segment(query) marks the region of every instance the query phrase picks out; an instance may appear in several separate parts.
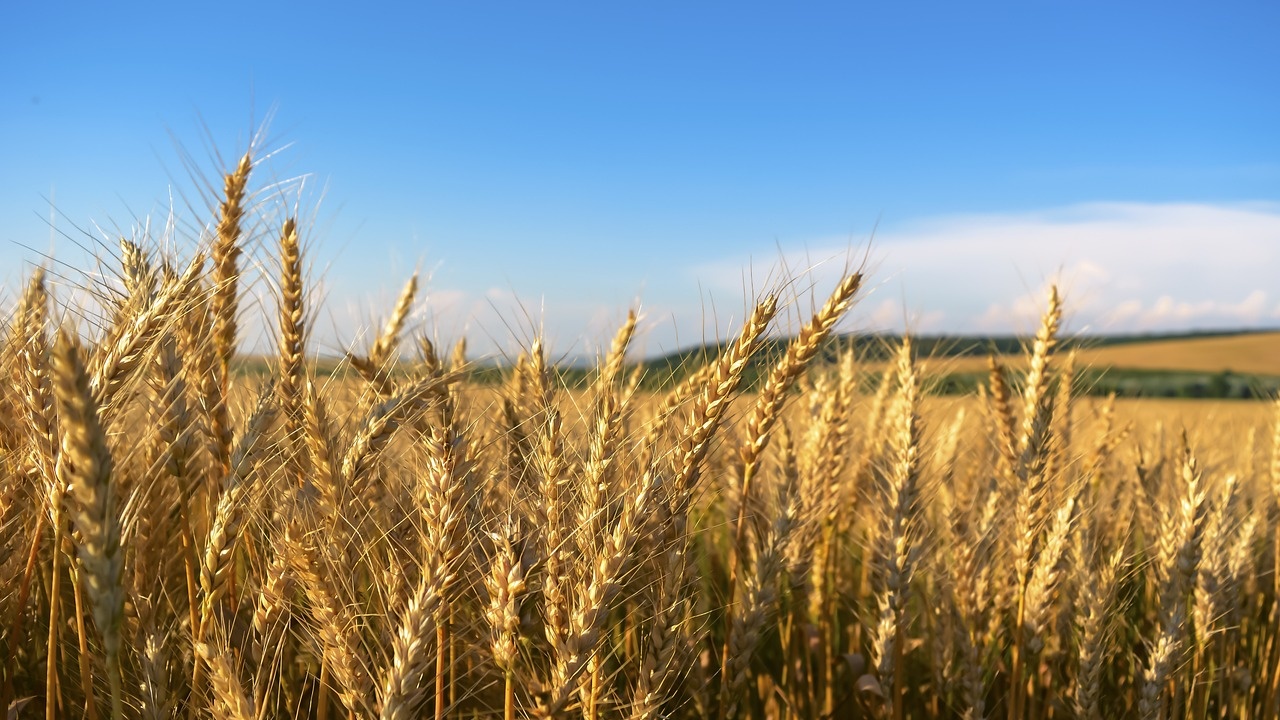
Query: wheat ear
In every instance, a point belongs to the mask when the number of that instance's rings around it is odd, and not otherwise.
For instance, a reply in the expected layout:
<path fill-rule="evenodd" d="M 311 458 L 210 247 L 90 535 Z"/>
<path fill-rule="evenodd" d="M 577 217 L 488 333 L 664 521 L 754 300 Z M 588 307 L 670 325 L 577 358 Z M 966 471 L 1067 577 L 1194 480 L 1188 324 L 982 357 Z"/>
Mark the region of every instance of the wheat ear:
<path fill-rule="evenodd" d="M 338 472 L 338 492 L 343 493 L 346 500 L 361 498 L 364 493 L 368 470 L 377 460 L 395 432 L 405 420 L 417 413 L 429 399 L 445 391 L 447 385 L 457 380 L 457 376 L 438 376 L 424 379 L 404 388 L 400 393 L 377 405 L 367 415 L 348 446 Z"/>
<path fill-rule="evenodd" d="M 122 277 L 124 282 L 125 289 L 129 299 L 139 299 L 143 301 L 138 305 L 144 305 L 155 292 L 157 278 L 155 270 L 148 259 L 144 250 L 136 243 L 122 237 L 119 241 L 121 256 Z"/>
<path fill-rule="evenodd" d="M 204 266 L 204 255 L 197 255 L 189 264 L 183 275 L 164 287 L 146 308 L 135 314 L 124 323 L 111 329 L 96 349 L 89 364 L 90 388 L 97 406 L 105 413 L 114 413 L 120 393 L 144 361 L 165 324 L 172 320 L 176 312 L 182 309 Z"/>
<path fill-rule="evenodd" d="M 1017 448 L 1016 421 L 1005 366 L 993 355 L 989 355 L 988 361 L 989 391 L 984 395 L 994 426 L 998 452 L 997 456 L 1001 480 L 1008 480 L 1013 476 L 1017 462 Z"/>
<path fill-rule="evenodd" d="M 1056 287 L 1050 287 L 1048 306 L 1044 313 L 1033 345 L 1029 370 L 1023 396 L 1023 414 L 1013 478 L 1016 483 L 1012 488 L 1015 498 L 1011 542 L 1014 559 L 1015 581 L 1014 596 L 1016 627 L 1022 628 L 1026 621 L 1026 597 L 1042 527 L 1041 519 L 1049 479 L 1046 475 L 1051 449 L 1055 395 L 1049 392 L 1049 372 L 1053 350 L 1056 346 L 1062 311 L 1061 301 Z M 1024 710 L 1025 690 L 1023 685 L 1025 633 L 1019 631 L 1014 635 L 1011 653 L 1011 697 L 1008 706 L 1009 720 L 1020 720 Z"/>
<path fill-rule="evenodd" d="M 731 608 L 730 632 L 727 639 L 728 661 L 722 687 L 723 717 L 727 720 L 736 720 L 746 687 L 751 663 L 768 622 L 777 610 L 779 575 L 782 569 L 792 526 L 792 518 L 781 515 L 767 534 L 760 540 L 752 570 L 744 579 L 744 595 L 741 603 Z"/>
<path fill-rule="evenodd" d="M 299 529 L 291 525 L 286 530 L 281 546 L 290 562 L 291 569 L 305 591 L 313 618 L 317 624 L 323 662 L 338 682 L 338 696 L 350 713 L 364 713 L 373 692 L 373 685 L 366 671 L 367 664 L 356 618 L 338 596 L 334 578 L 327 563 L 322 563 L 323 553 L 318 545 L 321 541 L 314 533 L 304 538 L 295 537 Z"/>
<path fill-rule="evenodd" d="M 149 720 L 168 720 L 173 717 L 177 699 L 170 691 L 170 657 L 166 644 L 166 633 L 149 627 L 142 631 L 142 646 L 138 653 L 139 669 L 141 676 L 141 691 L 138 700 L 139 717 Z"/>
<path fill-rule="evenodd" d="M 204 664 L 208 665 L 214 699 L 213 716 L 218 720 L 257 720 L 252 701 L 245 693 L 228 651 L 221 643 L 202 643 L 195 646 L 196 653 Z"/>
<path fill-rule="evenodd" d="M 230 367 L 236 351 L 238 326 L 240 273 L 239 260 L 242 254 L 244 206 L 247 184 L 253 165 L 250 152 L 245 152 L 234 171 L 225 175 L 223 199 L 219 207 L 219 218 L 211 252 L 214 273 L 209 315 L 213 354 L 216 364 L 201 384 L 202 398 L 209 414 L 215 459 L 225 472 L 230 460 L 233 430 L 228 407 L 231 379 Z"/>
<path fill-rule="evenodd" d="M 380 717 L 384 720 L 407 720 L 421 716 L 418 706 L 421 702 L 423 693 L 422 684 L 432 666 L 430 654 L 437 616 L 436 612 L 449 577 L 440 572 L 441 568 L 428 566 L 423 568 L 423 576 L 416 591 L 407 604 L 392 642 L 393 658 L 381 682 Z"/>
<path fill-rule="evenodd" d="M 746 423 L 744 443 L 739 450 L 741 475 L 735 494 L 739 510 L 734 521 L 729 570 L 729 594 L 726 605 L 733 606 L 737 587 L 737 573 L 743 551 L 745 520 L 751 502 L 752 484 L 761 456 L 768 444 L 771 432 L 789 398 L 791 387 L 817 354 L 851 304 L 862 282 L 861 273 L 854 273 L 844 277 L 820 310 L 802 327 L 800 332 L 788 345 L 785 353 L 769 374 Z M 728 670 L 730 644 L 725 644 L 722 659 L 726 677 L 732 677 Z M 731 615 L 727 621 L 734 622 Z"/>
<path fill-rule="evenodd" d="M 415 272 L 410 278 L 403 289 L 391 314 L 369 351 L 367 357 L 362 358 L 349 355 L 353 366 L 380 396 L 386 397 L 394 392 L 394 384 L 391 378 L 390 371 L 397 358 L 402 330 L 411 311 L 418 288 L 418 277 Z M 434 358 L 434 350 L 430 355 Z"/>
<path fill-rule="evenodd" d="M 758 347 L 764 333 L 776 314 L 778 307 L 776 295 L 768 295 L 756 305 L 737 338 L 713 365 L 702 391 L 697 395 L 690 417 L 683 430 L 678 449 L 679 464 L 672 485 L 673 498 L 678 515 L 683 515 L 695 489 L 703 461 L 710 449 L 710 444 L 728 405 L 741 382 L 746 366 Z"/>
<path fill-rule="evenodd" d="M 300 454 L 304 424 L 303 411 L 305 383 L 305 351 L 307 332 L 305 315 L 301 247 L 296 220 L 288 217 L 283 225 L 280 238 L 280 260 L 281 266 L 278 347 L 279 368 L 276 388 L 280 410 L 284 422 L 286 459 L 293 475 L 291 479 L 295 485 L 301 484 L 302 469 Z"/>
<path fill-rule="evenodd" d="M 582 500 L 578 510 L 578 537 L 580 551 L 589 551 L 600 534 L 601 516 L 608 501 L 607 492 L 612 483 L 612 471 L 618 460 L 618 442 L 628 398 L 619 398 L 617 379 L 621 374 L 628 345 L 634 335 L 637 319 L 633 310 L 614 336 L 609 352 L 600 365 L 595 385 L 595 403 L 588 445 L 588 456 L 583 469 L 580 492 Z"/>
<path fill-rule="evenodd" d="M 1100 705 L 1102 694 L 1102 673 L 1106 666 L 1108 637 L 1114 621 L 1111 610 L 1125 566 L 1125 549 L 1121 547 L 1116 549 L 1090 582 L 1086 582 L 1083 587 L 1084 594 L 1078 606 L 1079 662 L 1075 690 L 1074 704 L 1077 718 L 1101 718 Z"/>
<path fill-rule="evenodd" d="M 33 450 L 32 463 L 45 482 L 52 482 L 57 448 L 57 421 L 54 398 L 49 376 L 49 345 L 47 331 L 48 299 L 43 268 L 38 268 L 29 280 L 16 314 L 15 328 L 16 336 L 12 341 L 16 346 L 18 365 L 18 386 L 21 390 L 21 404 L 31 437 Z"/>
<path fill-rule="evenodd" d="M 20 395 L 15 416 L 25 422 L 32 454 L 29 462 L 44 490 L 49 519 L 54 523 L 55 548 L 60 544 L 63 521 L 62 500 L 65 491 L 56 477 L 56 458 L 58 443 L 55 404 L 49 373 L 49 345 L 47 331 L 48 299 L 43 268 L 37 268 L 29 280 L 15 315 L 4 350 L 10 362 L 15 363 L 13 379 Z M 28 562 L 19 585 L 16 607 L 26 607 L 43 533 L 37 525 L 27 552 Z M 12 683 L 15 653 L 6 655 L 4 680 L 0 687 L 0 705 L 12 700 Z M 49 649 L 56 647 L 58 601 L 50 602 Z M 25 613 L 17 612 L 8 637 L 19 638 Z M 56 678 L 56 662 L 49 662 L 46 691 L 48 697 Z M 53 586 L 57 591 L 59 551 L 52 554 Z"/>
<path fill-rule="evenodd" d="M 273 685 L 267 674 L 275 665 L 270 653 L 279 651 L 277 645 L 283 636 L 289 610 L 289 601 L 295 588 L 292 576 L 288 568 L 289 561 L 282 549 L 276 546 L 266 571 L 266 577 L 261 583 L 252 618 L 254 633 L 253 656 L 257 666 L 257 674 L 254 681 L 255 707 L 262 708 L 266 705 L 267 694 Z"/>
<path fill-rule="evenodd" d="M 564 640 L 555 644 L 552 649 L 554 654 L 550 681 L 546 686 L 546 697 L 536 710 L 537 717 L 555 717 L 560 714 L 571 695 L 579 678 L 596 652 L 601 638 L 601 631 L 621 588 L 624 574 L 630 566 L 635 546 L 646 517 L 652 510 L 655 493 L 659 488 L 659 476 L 653 466 L 643 472 L 636 486 L 626 500 L 617 523 L 607 535 L 598 553 L 592 558 L 585 582 L 585 592 L 577 597 L 569 617 L 568 632 Z"/>
<path fill-rule="evenodd" d="M 856 273 L 844 277 L 821 309 L 801 329 L 798 335 L 788 344 L 786 352 L 771 371 L 746 423 L 746 441 L 739 451 L 744 468 L 754 468 L 768 443 L 771 430 L 779 417 L 795 381 L 818 353 L 852 303 L 862 283 L 862 274 Z M 746 485 L 749 470 L 744 470 L 744 489 Z"/>
<path fill-rule="evenodd" d="M 214 328 L 214 344 L 219 363 L 219 372 L 222 388 L 228 388 L 229 368 L 235 352 L 237 329 L 239 272 L 238 261 L 242 253 L 242 223 L 247 182 L 252 168 L 251 153 L 246 153 L 240 160 L 235 171 L 224 176 L 224 198 L 220 206 L 220 215 L 212 251 L 214 269 L 215 289 L 212 300 Z"/>
<path fill-rule="evenodd" d="M 53 353 L 54 393 L 58 407 L 62 438 L 58 467 L 59 482 L 68 488 L 73 500 L 72 520 L 80 535 L 78 552 L 91 602 L 94 620 L 102 639 L 110 685 L 113 720 L 123 717 L 123 691 L 120 662 L 122 625 L 124 617 L 123 554 L 120 543 L 120 520 L 115 488 L 112 483 L 112 460 L 78 342 L 67 329 L 60 331 Z"/>
<path fill-rule="evenodd" d="M 521 541 L 518 521 L 509 514 L 497 532 L 489 533 L 494 549 L 489 560 L 491 572 L 484 578 L 489 597 L 485 612 L 490 634 L 490 646 L 494 663 L 504 676 L 503 698 L 504 720 L 515 720 L 515 677 L 521 619 L 519 613 L 520 602 L 526 590 L 526 570 L 520 554 L 517 550 Z"/>
<path fill-rule="evenodd" d="M 1160 612 L 1161 621 L 1143 677 L 1139 706 L 1143 720 L 1157 720 L 1165 716 L 1169 698 L 1164 693 L 1165 684 L 1179 663 L 1187 645 L 1184 640 L 1188 618 L 1187 599 L 1193 585 L 1198 568 L 1206 514 L 1205 501 L 1206 494 L 1201 485 L 1201 477 L 1195 457 L 1184 444 L 1184 456 L 1181 471 L 1183 492 L 1178 499 L 1178 506 L 1169 512 L 1162 526 L 1159 542 Z M 1195 645 L 1194 630 L 1189 643 Z"/>
<path fill-rule="evenodd" d="M 906 611 L 910 588 L 919 554 L 919 535 L 921 431 L 919 413 L 920 382 L 914 365 L 910 340 L 904 337 L 896 363 L 898 395 L 893 412 L 893 430 L 890 436 L 892 464 L 883 489 L 877 557 L 881 565 L 882 590 L 878 596 L 879 618 L 872 634 L 872 658 L 875 662 L 877 676 L 885 698 L 885 712 L 895 720 L 902 720 L 905 694 L 903 664 L 907 626 Z"/>
<path fill-rule="evenodd" d="M 200 584 L 202 592 L 200 628 L 197 633 L 197 640 L 202 640 L 214 606 L 226 591 L 228 575 L 232 567 L 231 559 L 246 512 L 244 499 L 250 490 L 255 466 L 269 448 L 264 438 L 271 426 L 276 412 L 269 388 L 261 395 L 256 409 L 247 422 L 246 428 L 232 455 L 231 472 L 224 478 L 206 544 L 200 571 Z"/>

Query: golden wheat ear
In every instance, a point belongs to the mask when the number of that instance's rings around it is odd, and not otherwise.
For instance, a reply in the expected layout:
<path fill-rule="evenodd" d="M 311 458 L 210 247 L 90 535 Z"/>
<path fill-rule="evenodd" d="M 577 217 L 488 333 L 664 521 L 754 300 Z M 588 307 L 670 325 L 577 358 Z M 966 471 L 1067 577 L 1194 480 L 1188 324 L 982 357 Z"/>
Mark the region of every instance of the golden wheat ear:
<path fill-rule="evenodd" d="M 236 169 L 224 176 L 224 198 L 219 207 L 219 218 L 212 253 L 214 272 L 214 293 L 212 299 L 213 337 L 219 364 L 219 376 L 223 391 L 229 388 L 230 366 L 236 350 L 237 340 L 240 271 L 239 260 L 243 253 L 243 223 L 248 179 L 253 166 L 250 153 L 246 153 L 239 162 Z"/>
<path fill-rule="evenodd" d="M 221 642 L 198 643 L 195 647 L 195 653 L 209 669 L 212 690 L 214 715 L 229 720 L 254 720 L 258 717 L 254 710 L 253 701 L 245 692 L 232 659 L 231 654 Z"/>
<path fill-rule="evenodd" d="M 301 486 L 303 470 L 300 457 L 305 422 L 303 411 L 306 376 L 306 357 L 307 327 L 305 313 L 301 243 L 296 220 L 289 217 L 283 224 L 280 234 L 280 296 L 278 314 L 278 345 L 277 396 L 285 427 L 286 449 L 294 486 Z"/>
<path fill-rule="evenodd" d="M 170 326 L 176 322 L 185 306 L 185 301 L 197 283 L 204 266 L 204 256 L 199 254 L 191 260 L 182 275 L 165 285 L 147 305 L 120 323 L 108 329 L 106 336 L 97 346 L 87 362 L 90 386 L 96 405 L 106 417 L 114 417 L 119 414 L 118 407 L 126 398 L 126 390 L 149 360 L 159 340 L 166 335 Z"/>
<path fill-rule="evenodd" d="M 526 569 L 520 549 L 523 540 L 518 520 L 509 513 L 496 532 L 489 532 L 494 549 L 489 559 L 490 571 L 484 579 L 489 601 L 484 610 L 490 637 L 490 648 L 494 664 L 503 675 L 503 720 L 514 720 L 515 713 L 517 666 L 522 625 L 519 609 L 520 601 L 526 590 Z"/>
<path fill-rule="evenodd" d="M 415 272 L 405 285 L 390 316 L 366 356 L 362 357 L 347 353 L 352 365 L 378 396 L 387 397 L 395 392 L 395 384 L 392 374 L 395 365 L 398 361 L 401 336 L 418 290 L 418 277 Z M 439 370 L 439 362 L 429 341 L 424 337 L 419 341 L 427 343 L 422 350 L 428 350 L 431 361 L 428 365 L 428 372 Z"/>
<path fill-rule="evenodd" d="M 737 338 L 711 366 L 709 374 L 695 400 L 694 407 L 684 428 L 679 449 L 679 466 L 673 482 L 674 491 L 681 497 L 681 503 L 694 491 L 703 461 L 710 449 L 710 443 L 717 430 L 729 404 L 741 383 L 746 368 L 778 310 L 777 295 L 768 295 L 756 305 Z"/>
<path fill-rule="evenodd" d="M 111 690 L 112 719 L 123 717 L 123 688 L 121 672 L 121 658 L 125 592 L 123 586 L 124 553 L 121 547 L 121 529 L 118 499 L 112 481 L 113 463 L 79 340 L 66 328 L 60 330 L 53 352 L 53 386 L 59 414 L 61 442 L 57 473 L 60 483 L 69 489 L 72 523 L 79 535 L 77 550 L 92 607 L 92 614 L 101 638 Z"/>

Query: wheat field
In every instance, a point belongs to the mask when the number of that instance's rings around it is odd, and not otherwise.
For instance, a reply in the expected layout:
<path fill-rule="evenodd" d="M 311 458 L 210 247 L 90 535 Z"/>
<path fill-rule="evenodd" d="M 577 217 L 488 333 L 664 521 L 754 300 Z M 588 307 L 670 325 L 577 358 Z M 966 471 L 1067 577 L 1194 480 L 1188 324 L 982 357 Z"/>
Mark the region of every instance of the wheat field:
<path fill-rule="evenodd" d="M 835 362 L 818 362 L 842 316 L 855 312 L 863 276 L 847 273 L 752 388 L 742 378 L 790 297 L 765 292 L 719 356 L 660 393 L 640 389 L 645 367 L 628 359 L 634 312 L 611 339 L 586 387 L 568 387 L 536 338 L 496 384 L 473 383 L 465 341 L 446 350 L 404 331 L 419 289 L 411 277 L 373 342 L 343 360 L 344 374 L 315 373 L 303 234 L 294 219 L 251 218 L 245 192 L 255 164 L 248 155 L 230 172 L 208 237 L 188 255 L 122 241 L 111 272 L 76 289 L 98 312 L 73 311 L 40 269 L 31 274 L 2 330 L 0 411 L 0 701 L 12 718 L 716 718 L 1273 718 L 1280 714 L 1280 403 L 1177 405 L 1078 397 L 1075 357 L 1057 352 L 1063 300 L 1052 290 L 1038 331 L 1016 373 L 991 360 L 989 381 L 975 398 L 932 398 L 928 364 L 904 340 L 887 372 L 869 372 L 846 347 Z M 267 383 L 232 372 L 243 316 L 245 227 L 271 225 L 278 306 L 269 310 L 278 343 Z"/>

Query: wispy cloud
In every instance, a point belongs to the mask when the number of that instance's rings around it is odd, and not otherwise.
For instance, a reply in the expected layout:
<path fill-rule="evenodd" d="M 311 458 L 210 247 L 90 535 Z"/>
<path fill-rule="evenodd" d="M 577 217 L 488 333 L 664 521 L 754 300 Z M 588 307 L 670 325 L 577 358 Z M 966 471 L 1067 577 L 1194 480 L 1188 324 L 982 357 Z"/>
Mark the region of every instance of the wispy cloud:
<path fill-rule="evenodd" d="M 1280 325 L 1277 272 L 1280 267 L 1280 203 L 1194 204 L 1090 203 L 1036 212 L 943 217 L 911 223 L 880 234 L 872 244 L 873 297 L 855 311 L 860 328 L 901 328 L 904 324 L 916 331 L 987 332 L 1025 331 L 1033 327 L 1042 307 L 1045 285 L 1056 281 L 1067 296 L 1070 328 L 1091 332 L 1121 332 Z M 848 243 L 819 241 L 784 247 L 784 257 L 792 267 L 803 266 L 807 258 L 846 257 Z M 711 287 L 724 287 L 740 278 L 746 258 L 734 256 L 691 270 Z M 815 268 L 814 273 L 835 278 L 840 261 Z M 906 306 L 876 296 L 900 297 Z"/>

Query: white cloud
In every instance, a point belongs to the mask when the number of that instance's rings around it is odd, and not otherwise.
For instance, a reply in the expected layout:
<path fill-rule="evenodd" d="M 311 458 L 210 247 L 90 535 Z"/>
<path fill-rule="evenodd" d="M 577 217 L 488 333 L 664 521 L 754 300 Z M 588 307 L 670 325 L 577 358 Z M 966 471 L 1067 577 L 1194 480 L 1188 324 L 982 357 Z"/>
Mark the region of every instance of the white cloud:
<path fill-rule="evenodd" d="M 1257 325 L 1265 319 L 1266 311 L 1267 293 L 1259 289 L 1251 292 L 1239 302 L 1204 300 L 1197 302 L 1179 301 L 1168 295 L 1162 295 L 1146 308 L 1140 300 L 1129 300 L 1120 305 L 1125 311 L 1123 316 L 1117 317 L 1113 314 L 1109 319 L 1117 321 L 1137 319 L 1141 325 L 1152 327 L 1167 325 L 1188 325 L 1205 319 L 1217 322 L 1234 322 L 1237 327 Z"/>
<path fill-rule="evenodd" d="M 905 298 L 910 317 L 944 317 L 942 329 L 955 332 L 1023 332 L 1033 329 L 1042 309 L 1048 283 L 1058 283 L 1067 301 L 1068 328 L 1078 331 L 1118 332 L 1274 325 L 1280 309 L 1269 310 L 1271 298 L 1264 288 L 1274 288 L 1280 264 L 1280 203 L 1218 204 L 1093 203 L 1026 213 L 971 215 L 928 219 L 880 233 L 871 247 L 873 287 Z M 846 242 L 810 242 L 801 250 L 784 245 L 784 258 L 792 267 L 804 267 L 806 258 L 838 257 L 841 261 L 850 252 Z M 713 288 L 740 278 L 747 260 L 738 256 L 695 268 L 693 273 Z M 887 305 L 867 302 L 854 311 L 856 327 L 877 327 L 888 317 Z M 815 269 L 821 287 L 830 287 L 843 265 L 838 260 Z"/>
<path fill-rule="evenodd" d="M 891 331 L 905 327 L 916 333 L 926 333 L 942 330 L 945 326 L 945 312 L 940 310 L 922 312 L 909 306 L 904 308 L 903 304 L 897 300 L 885 299 L 872 307 L 864 306 L 860 309 L 857 326 L 865 329 Z"/>
<path fill-rule="evenodd" d="M 865 319 L 872 327 L 879 328 L 893 327 L 901 323 L 902 309 L 895 300 L 884 300 L 872 309 L 864 310 Z"/>

